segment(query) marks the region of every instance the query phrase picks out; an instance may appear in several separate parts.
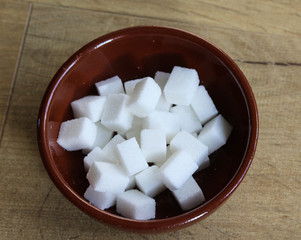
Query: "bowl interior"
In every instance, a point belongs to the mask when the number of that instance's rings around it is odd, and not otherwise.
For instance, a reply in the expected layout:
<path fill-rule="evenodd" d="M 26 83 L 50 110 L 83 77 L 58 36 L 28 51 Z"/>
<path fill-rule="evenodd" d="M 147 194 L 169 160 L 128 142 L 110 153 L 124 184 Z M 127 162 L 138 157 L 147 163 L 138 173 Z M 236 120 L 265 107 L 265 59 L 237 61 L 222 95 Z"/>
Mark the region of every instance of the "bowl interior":
<path fill-rule="evenodd" d="M 211 96 L 219 111 L 233 126 L 233 131 L 226 145 L 210 156 L 211 166 L 207 169 L 194 174 L 195 179 L 202 188 L 207 201 L 203 208 L 211 204 L 223 189 L 231 182 L 243 163 L 248 150 L 251 133 L 251 125 L 249 104 L 245 92 L 244 86 L 241 85 L 240 72 L 236 70 L 236 65 L 217 49 L 205 41 L 190 34 L 172 29 L 162 28 L 141 27 L 125 30 L 110 34 L 95 40 L 84 47 L 71 57 L 62 67 L 55 76 L 48 89 L 43 100 L 40 123 L 43 159 L 47 169 L 55 183 L 71 201 L 77 201 L 79 207 L 97 217 L 104 213 L 90 205 L 82 196 L 88 185 L 83 164 L 83 156 L 80 151 L 72 152 L 66 151 L 59 146 L 56 141 L 61 122 L 74 118 L 70 106 L 71 101 L 87 95 L 97 94 L 94 83 L 116 75 L 124 81 L 147 76 L 153 76 L 157 70 L 170 72 L 175 65 L 196 69 L 199 74 L 201 83 L 205 86 Z M 157 205 L 157 212 L 156 219 L 165 219 L 184 214 L 169 192 L 166 191 L 156 197 Z M 115 208 L 107 209 L 105 213 L 112 216 L 116 214 Z"/>

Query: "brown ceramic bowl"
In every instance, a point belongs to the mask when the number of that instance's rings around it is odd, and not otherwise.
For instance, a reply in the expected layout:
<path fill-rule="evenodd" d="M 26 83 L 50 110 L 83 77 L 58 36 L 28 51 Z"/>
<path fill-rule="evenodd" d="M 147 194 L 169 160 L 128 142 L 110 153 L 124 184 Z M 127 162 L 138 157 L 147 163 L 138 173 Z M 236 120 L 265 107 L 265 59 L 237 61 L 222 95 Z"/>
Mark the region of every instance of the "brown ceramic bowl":
<path fill-rule="evenodd" d="M 124 29 L 103 36 L 89 43 L 78 51 L 66 61 L 56 74 L 49 85 L 42 101 L 38 118 L 38 142 L 43 162 L 52 180 L 65 197 L 87 214 L 103 222 L 131 231 L 158 232 L 165 230 L 172 230 L 189 225 L 207 216 L 219 207 L 231 194 L 238 186 L 243 179 L 253 159 L 258 137 L 258 116 L 256 104 L 252 91 L 245 77 L 233 60 L 222 51 L 206 41 L 195 35 L 176 29 L 161 27 L 144 26 Z M 219 111 L 232 125 L 234 129 L 226 145 L 210 156 L 211 165 L 208 169 L 195 173 L 194 177 L 203 190 L 206 200 L 204 204 L 190 211 L 183 212 L 175 201 L 170 192 L 166 191 L 156 197 L 157 207 L 156 220 L 140 221 L 124 218 L 117 214 L 114 208 L 103 211 L 98 209 L 85 200 L 83 195 L 88 185 L 83 164 L 83 156 L 80 151 L 72 152 L 65 151 L 56 142 L 60 125 L 62 122 L 73 118 L 69 102 L 89 94 L 96 94 L 94 83 L 118 74 L 125 81 L 146 76 L 153 76 L 157 70 L 170 72 L 175 65 L 197 69 L 202 84 L 204 84 L 215 103 Z"/>

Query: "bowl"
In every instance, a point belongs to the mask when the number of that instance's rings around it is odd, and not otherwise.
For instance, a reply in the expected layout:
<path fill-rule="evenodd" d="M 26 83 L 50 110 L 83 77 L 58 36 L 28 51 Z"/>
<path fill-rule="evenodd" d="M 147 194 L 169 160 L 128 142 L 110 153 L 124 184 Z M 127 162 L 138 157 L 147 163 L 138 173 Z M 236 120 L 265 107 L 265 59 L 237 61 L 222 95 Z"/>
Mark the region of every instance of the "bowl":
<path fill-rule="evenodd" d="M 57 72 L 50 83 L 42 100 L 38 116 L 37 135 L 41 157 L 51 179 L 64 196 L 85 213 L 107 224 L 131 231 L 156 233 L 185 227 L 207 217 L 223 203 L 240 184 L 247 172 L 254 156 L 258 137 L 258 114 L 254 95 L 246 78 L 234 61 L 221 50 L 198 36 L 178 29 L 154 26 L 137 26 L 116 31 L 97 38 L 80 49 L 65 62 Z M 69 152 L 61 148 L 56 142 L 61 122 L 74 118 L 69 104 L 74 100 L 86 95 L 97 94 L 94 83 L 108 78 L 117 75 L 124 81 L 147 76 L 154 76 L 156 71 L 170 72 L 175 65 L 196 69 L 199 74 L 201 84 L 205 86 L 220 113 L 229 121 L 234 128 L 226 145 L 210 155 L 211 167 L 195 173 L 194 177 L 203 190 L 206 199 L 205 203 L 189 211 L 182 211 L 168 190 L 156 197 L 156 219 L 144 221 L 128 219 L 117 214 L 114 207 L 106 210 L 100 210 L 89 203 L 83 196 L 88 185 L 81 151 Z"/>

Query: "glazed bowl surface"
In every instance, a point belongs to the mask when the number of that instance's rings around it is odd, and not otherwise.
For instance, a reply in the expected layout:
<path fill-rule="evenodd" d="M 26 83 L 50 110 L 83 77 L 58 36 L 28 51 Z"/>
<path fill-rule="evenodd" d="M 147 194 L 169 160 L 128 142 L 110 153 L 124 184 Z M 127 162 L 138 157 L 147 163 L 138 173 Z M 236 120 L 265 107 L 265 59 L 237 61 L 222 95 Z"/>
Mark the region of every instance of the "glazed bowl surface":
<path fill-rule="evenodd" d="M 67 60 L 56 73 L 49 85 L 42 100 L 38 117 L 38 141 L 41 157 L 51 179 L 64 196 L 80 209 L 89 215 L 105 223 L 128 230 L 157 233 L 163 231 L 176 229 L 187 226 L 208 216 L 222 204 L 240 184 L 249 168 L 254 156 L 258 137 L 258 114 L 255 99 L 251 88 L 245 76 L 232 59 L 220 49 L 196 35 L 174 28 L 150 26 L 139 26 L 119 30 L 100 37 L 85 45 Z M 106 210 L 100 210 L 89 203 L 83 196 L 89 184 L 86 178 L 83 162 L 84 155 L 79 151 L 69 152 L 60 147 L 56 142 L 60 126 L 62 122 L 73 118 L 70 102 L 88 95 L 96 95 L 95 83 L 113 76 L 117 75 L 124 81 L 149 76 L 153 77 L 156 71 L 170 72 L 174 66 L 180 66 L 196 69 L 199 75 L 200 84 L 204 85 L 212 98 L 218 110 L 233 126 L 233 130 L 226 144 L 222 148 L 210 155 L 211 167 L 195 173 L 194 177 L 203 190 L 206 199 L 205 203 L 187 212 L 183 212 L 169 191 L 164 192 L 156 197 L 156 219 L 144 221 L 128 219 L 117 214 L 114 207 Z"/>

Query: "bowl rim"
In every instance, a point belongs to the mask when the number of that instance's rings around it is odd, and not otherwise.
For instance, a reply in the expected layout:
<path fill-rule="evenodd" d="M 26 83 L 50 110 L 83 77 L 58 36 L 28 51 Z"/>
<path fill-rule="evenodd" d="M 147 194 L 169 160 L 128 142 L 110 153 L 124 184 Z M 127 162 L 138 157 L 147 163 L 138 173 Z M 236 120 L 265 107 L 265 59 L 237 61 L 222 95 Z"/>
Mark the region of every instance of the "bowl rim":
<path fill-rule="evenodd" d="M 110 225 L 119 227 L 125 230 L 145 232 L 156 232 L 159 230 L 175 230 L 191 224 L 207 216 L 218 208 L 237 188 L 245 176 L 253 160 L 258 141 L 259 129 L 259 122 L 258 111 L 254 95 L 250 85 L 245 76 L 238 66 L 225 52 L 206 40 L 194 34 L 184 30 L 165 26 L 135 26 L 117 30 L 99 37 L 91 41 L 79 49 L 70 57 L 65 62 L 58 70 L 50 82 L 46 90 L 42 99 L 38 114 L 37 123 L 37 140 L 42 161 L 52 181 L 65 197 L 81 210 L 89 215 Z M 250 126 L 248 146 L 243 160 L 235 174 L 230 181 L 219 193 L 206 203 L 192 210 L 177 216 L 161 219 L 149 220 L 145 221 L 128 219 L 99 209 L 89 203 L 81 197 L 68 185 L 60 174 L 53 161 L 49 150 L 48 152 L 48 140 L 44 137 L 47 131 L 46 123 L 50 104 L 54 93 L 64 76 L 73 66 L 78 61 L 87 54 L 96 49 L 115 40 L 122 38 L 130 34 L 150 34 L 152 33 L 158 33 L 171 36 L 187 39 L 204 47 L 218 57 L 222 62 L 235 76 L 241 89 L 245 96 L 245 100 L 248 107 Z"/>

